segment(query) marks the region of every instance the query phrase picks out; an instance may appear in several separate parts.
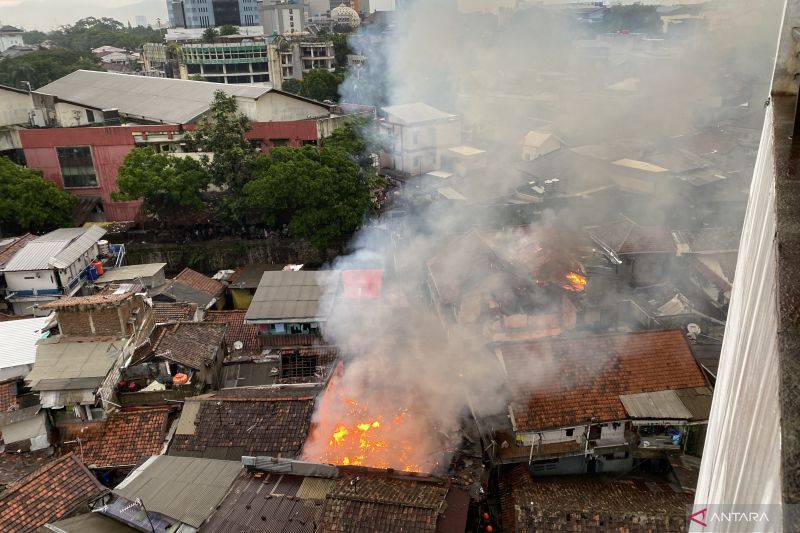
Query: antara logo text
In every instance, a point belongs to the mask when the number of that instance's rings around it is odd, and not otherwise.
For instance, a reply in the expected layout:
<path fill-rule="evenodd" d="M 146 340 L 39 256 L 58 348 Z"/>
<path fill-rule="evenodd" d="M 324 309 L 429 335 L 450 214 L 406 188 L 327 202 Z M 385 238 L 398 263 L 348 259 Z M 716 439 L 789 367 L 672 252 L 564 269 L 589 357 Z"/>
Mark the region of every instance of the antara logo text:
<path fill-rule="evenodd" d="M 766 513 L 762 512 L 709 512 L 709 509 L 706 507 L 695 512 L 689 515 L 689 521 L 697 524 L 703 527 L 709 527 L 709 523 L 719 523 L 723 522 L 732 523 L 768 523 L 770 520 Z"/>

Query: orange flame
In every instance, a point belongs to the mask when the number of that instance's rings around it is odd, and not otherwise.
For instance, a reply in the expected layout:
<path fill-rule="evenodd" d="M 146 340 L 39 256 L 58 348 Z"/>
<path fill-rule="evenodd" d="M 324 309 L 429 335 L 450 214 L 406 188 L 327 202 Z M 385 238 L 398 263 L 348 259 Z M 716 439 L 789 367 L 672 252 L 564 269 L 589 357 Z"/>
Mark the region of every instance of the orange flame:
<path fill-rule="evenodd" d="M 567 283 L 561 286 L 567 290 L 574 292 L 581 292 L 585 290 L 587 283 L 587 279 L 583 275 L 573 272 L 569 272 L 566 276 Z"/>

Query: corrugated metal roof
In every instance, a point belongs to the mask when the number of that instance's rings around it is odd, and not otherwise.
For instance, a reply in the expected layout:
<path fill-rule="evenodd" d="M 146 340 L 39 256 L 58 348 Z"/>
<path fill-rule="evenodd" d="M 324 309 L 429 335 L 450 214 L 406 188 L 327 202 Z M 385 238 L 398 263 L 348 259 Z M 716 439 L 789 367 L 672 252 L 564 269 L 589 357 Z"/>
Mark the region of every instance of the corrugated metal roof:
<path fill-rule="evenodd" d="M 455 115 L 441 111 L 427 104 L 421 103 L 411 103 L 385 107 L 381 110 L 386 113 L 390 122 L 408 125 L 428 122 L 450 120 L 458 117 Z"/>
<path fill-rule="evenodd" d="M 97 280 L 96 284 L 106 284 L 114 282 L 127 281 L 140 277 L 146 278 L 154 276 L 166 267 L 166 263 L 148 263 L 150 264 L 132 265 L 120 267 L 105 271 L 102 277 Z"/>
<path fill-rule="evenodd" d="M 133 471 L 113 492 L 118 495 L 130 500 L 141 499 L 148 511 L 159 513 L 198 528 L 214 511 L 225 496 L 242 469 L 242 465 L 238 462 L 174 456 L 153 456 Z"/>
<path fill-rule="evenodd" d="M 81 384 L 83 378 L 104 378 L 113 366 L 124 345 L 124 340 L 99 342 L 69 342 L 45 343 L 37 345 L 36 358 L 33 370 L 28 375 L 26 379 L 34 390 L 38 390 L 39 382 L 45 380 L 67 380 L 63 385 L 62 390 L 74 388 L 69 383 Z"/>
<path fill-rule="evenodd" d="M 332 303 L 332 299 L 323 300 L 326 283 L 333 282 L 338 283 L 338 273 L 328 272 L 298 271 L 273 271 L 264 273 L 245 317 L 246 322 L 294 320 L 312 320 L 324 319 L 329 314 Z"/>
<path fill-rule="evenodd" d="M 41 330 L 49 321 L 50 317 L 41 317 L 28 319 L 0 322 L 0 339 L 2 339 L 2 350 L 0 350 L 0 368 L 10 368 L 18 366 L 34 364 L 36 354 L 36 343 L 41 337 Z"/>
<path fill-rule="evenodd" d="M 78 70 L 41 88 L 35 92 L 50 95 L 78 104 L 97 109 L 118 109 L 121 114 L 161 122 L 180 124 L 189 123 L 204 113 L 209 109 L 215 91 L 220 90 L 231 96 L 247 99 L 256 99 L 269 92 L 272 88 L 235 85 L 164 78 L 159 78 L 113 73 Z"/>
<path fill-rule="evenodd" d="M 692 414 L 684 405 L 674 390 L 661 391 L 627 395 L 620 395 L 619 397 L 627 413 L 631 418 L 668 420 L 673 419 L 688 420 L 692 418 Z"/>
<path fill-rule="evenodd" d="M 106 229 L 95 225 L 85 230 L 85 232 L 47 262 L 53 267 L 61 269 L 67 268 L 79 258 L 107 233 Z"/>
<path fill-rule="evenodd" d="M 29 243 L 23 248 L 8 262 L 3 271 L 26 271 L 45 270 L 50 268 L 50 260 L 62 253 L 82 239 L 92 229 L 82 228 L 61 228 L 39 237 Z M 104 229 L 98 228 L 102 230 L 101 236 L 106 233 Z M 91 235 L 96 235 L 98 231 L 94 231 Z"/>

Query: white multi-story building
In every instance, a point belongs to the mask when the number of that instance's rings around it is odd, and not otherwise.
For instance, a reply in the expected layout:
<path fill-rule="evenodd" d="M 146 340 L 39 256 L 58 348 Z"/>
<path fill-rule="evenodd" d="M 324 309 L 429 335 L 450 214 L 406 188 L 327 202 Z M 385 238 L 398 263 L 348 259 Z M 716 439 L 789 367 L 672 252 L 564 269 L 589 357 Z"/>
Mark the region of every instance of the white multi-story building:
<path fill-rule="evenodd" d="M 264 31 L 264 35 L 290 35 L 305 32 L 306 28 L 307 7 L 302 1 L 298 2 L 291 2 L 284 0 L 265 0 L 258 2 L 258 11 L 261 23 Z"/>
<path fill-rule="evenodd" d="M 201 28 L 217 27 L 225 25 L 246 26 L 253 26 L 258 24 L 259 20 L 257 0 L 167 0 L 167 9 L 170 27 Z"/>
<path fill-rule="evenodd" d="M 0 53 L 13 46 L 21 46 L 24 44 L 23 39 L 23 30 L 9 25 L 0 26 Z"/>

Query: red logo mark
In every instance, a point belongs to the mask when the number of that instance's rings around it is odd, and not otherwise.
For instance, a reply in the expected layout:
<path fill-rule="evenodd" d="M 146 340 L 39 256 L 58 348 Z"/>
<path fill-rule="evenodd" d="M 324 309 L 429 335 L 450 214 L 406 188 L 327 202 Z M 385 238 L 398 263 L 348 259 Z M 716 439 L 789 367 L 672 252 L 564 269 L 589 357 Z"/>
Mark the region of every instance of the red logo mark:
<path fill-rule="evenodd" d="M 698 524 L 704 527 L 707 527 L 707 523 L 705 521 L 706 517 L 707 507 L 700 510 L 689 515 L 689 520 Z"/>

